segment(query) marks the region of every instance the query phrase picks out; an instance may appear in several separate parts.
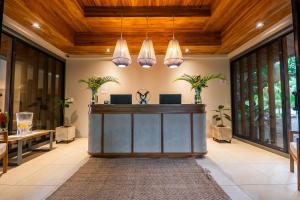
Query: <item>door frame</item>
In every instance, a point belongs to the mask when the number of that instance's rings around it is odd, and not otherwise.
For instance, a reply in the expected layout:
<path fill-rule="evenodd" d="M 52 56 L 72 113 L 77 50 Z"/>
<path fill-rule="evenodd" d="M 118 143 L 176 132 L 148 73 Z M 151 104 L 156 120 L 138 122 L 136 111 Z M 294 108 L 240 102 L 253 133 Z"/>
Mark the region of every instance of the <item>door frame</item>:
<path fill-rule="evenodd" d="M 295 49 L 296 65 L 296 77 L 297 87 L 297 99 L 300 100 L 300 0 L 291 0 L 292 6 L 293 25 L 294 35 L 294 45 Z M 300 109 L 300 106 L 298 102 L 296 110 L 297 109 L 298 113 Z M 298 117 L 298 125 L 300 129 L 300 117 Z"/>

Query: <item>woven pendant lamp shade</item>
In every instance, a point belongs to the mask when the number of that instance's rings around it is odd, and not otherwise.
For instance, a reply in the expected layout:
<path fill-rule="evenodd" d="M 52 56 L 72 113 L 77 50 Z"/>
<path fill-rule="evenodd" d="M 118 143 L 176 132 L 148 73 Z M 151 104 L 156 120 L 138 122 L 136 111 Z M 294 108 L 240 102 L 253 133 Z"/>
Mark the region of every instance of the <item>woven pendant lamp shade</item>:
<path fill-rule="evenodd" d="M 176 39 L 173 38 L 169 43 L 168 46 L 164 61 L 164 64 L 170 68 L 176 68 L 178 67 L 184 62 L 182 54 L 179 43 Z"/>
<path fill-rule="evenodd" d="M 167 50 L 164 61 L 164 64 L 170 68 L 176 68 L 178 67 L 184 62 L 180 46 L 178 40 L 175 39 L 174 32 L 174 27 L 175 19 L 173 15 L 173 37 L 169 42 Z"/>
<path fill-rule="evenodd" d="M 128 48 L 126 40 L 122 38 L 121 38 L 117 40 L 116 47 L 115 47 L 112 61 L 115 65 L 121 68 L 127 67 L 127 66 L 131 64 L 132 61 L 131 58 Z"/>
<path fill-rule="evenodd" d="M 156 64 L 156 58 L 154 49 L 153 44 L 151 39 L 147 38 L 143 41 L 143 43 L 139 53 L 137 61 L 138 61 L 139 65 L 143 67 L 144 68 L 149 68 Z"/>

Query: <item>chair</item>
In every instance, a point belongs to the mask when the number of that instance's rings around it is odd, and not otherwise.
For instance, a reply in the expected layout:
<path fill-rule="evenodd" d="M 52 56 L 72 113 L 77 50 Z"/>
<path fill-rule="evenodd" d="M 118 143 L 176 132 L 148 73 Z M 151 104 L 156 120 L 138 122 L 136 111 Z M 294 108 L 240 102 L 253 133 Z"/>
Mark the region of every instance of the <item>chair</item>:
<path fill-rule="evenodd" d="M 300 147 L 299 138 L 296 139 L 296 143 L 294 140 L 294 133 L 291 131 L 289 131 L 288 138 L 289 143 L 288 148 L 288 150 L 290 158 L 290 172 L 294 172 L 294 163 L 296 160 L 297 164 L 297 183 L 298 191 L 300 191 Z"/>
<path fill-rule="evenodd" d="M 0 143 L 0 159 L 2 159 L 3 167 L 3 173 L 6 173 L 7 172 L 8 164 L 8 133 L 6 132 L 0 132 L 0 138 L 2 139 Z"/>

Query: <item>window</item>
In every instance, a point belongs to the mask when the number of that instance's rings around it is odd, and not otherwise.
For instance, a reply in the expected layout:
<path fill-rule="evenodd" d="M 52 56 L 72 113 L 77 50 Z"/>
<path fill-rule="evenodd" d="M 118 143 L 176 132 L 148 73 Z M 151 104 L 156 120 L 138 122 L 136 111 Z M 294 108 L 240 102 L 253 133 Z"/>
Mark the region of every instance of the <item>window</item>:
<path fill-rule="evenodd" d="M 233 72 L 233 94 L 234 98 L 233 107 L 233 117 L 234 121 L 233 126 L 234 134 L 239 137 L 253 141 L 281 151 L 287 151 L 287 130 L 293 129 L 298 131 L 298 117 L 296 112 L 293 108 L 295 103 L 294 93 L 296 88 L 295 58 L 292 33 L 277 38 L 266 44 L 236 59 L 231 62 Z"/>

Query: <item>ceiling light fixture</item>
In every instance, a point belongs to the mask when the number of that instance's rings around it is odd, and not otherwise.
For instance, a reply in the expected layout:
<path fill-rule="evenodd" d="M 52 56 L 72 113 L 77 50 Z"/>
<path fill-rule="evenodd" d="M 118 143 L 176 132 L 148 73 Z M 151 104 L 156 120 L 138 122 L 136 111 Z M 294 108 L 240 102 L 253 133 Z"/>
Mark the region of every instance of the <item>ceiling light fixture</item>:
<path fill-rule="evenodd" d="M 189 49 L 187 47 L 185 50 L 185 53 L 189 53 Z"/>
<path fill-rule="evenodd" d="M 131 58 L 127 44 L 126 40 L 122 38 L 124 37 L 122 36 L 123 32 L 123 17 L 121 17 L 121 36 L 119 40 L 118 38 L 114 51 L 112 61 L 115 65 L 121 68 L 124 68 L 131 64 Z"/>
<path fill-rule="evenodd" d="M 36 23 L 36 22 L 32 24 L 32 28 L 33 27 L 37 29 L 40 29 L 40 27 L 39 23 Z"/>
<path fill-rule="evenodd" d="M 142 46 L 139 53 L 137 61 L 141 67 L 142 66 L 144 68 L 149 68 L 156 64 L 156 58 L 154 49 L 152 40 L 148 38 L 148 16 L 147 18 L 147 24 L 146 35 L 146 39 L 143 41 Z"/>
<path fill-rule="evenodd" d="M 264 23 L 263 22 L 260 22 L 256 23 L 256 28 L 259 29 L 263 27 L 264 25 Z"/>
<path fill-rule="evenodd" d="M 178 67 L 184 62 L 182 54 L 178 40 L 175 39 L 174 32 L 174 26 L 175 20 L 173 15 L 173 37 L 169 42 L 166 54 L 164 60 L 164 64 L 170 68 L 176 68 Z"/>
<path fill-rule="evenodd" d="M 106 53 L 110 53 L 110 49 L 108 47 L 106 50 Z"/>

